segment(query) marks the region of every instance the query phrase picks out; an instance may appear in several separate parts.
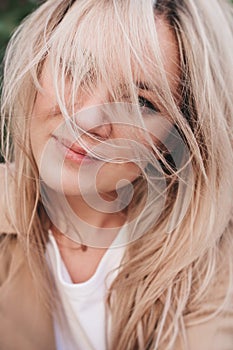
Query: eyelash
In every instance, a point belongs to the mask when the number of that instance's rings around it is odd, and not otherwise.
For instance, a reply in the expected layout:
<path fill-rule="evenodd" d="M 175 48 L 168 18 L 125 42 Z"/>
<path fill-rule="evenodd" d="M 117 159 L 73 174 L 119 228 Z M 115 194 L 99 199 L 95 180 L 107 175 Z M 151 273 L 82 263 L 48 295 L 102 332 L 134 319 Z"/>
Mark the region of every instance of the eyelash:
<path fill-rule="evenodd" d="M 156 112 L 159 112 L 158 108 L 156 108 L 154 104 L 153 104 L 148 100 L 142 96 L 140 94 L 138 97 L 138 102 L 140 107 L 143 108 L 147 108 L 148 110 L 152 110 Z"/>

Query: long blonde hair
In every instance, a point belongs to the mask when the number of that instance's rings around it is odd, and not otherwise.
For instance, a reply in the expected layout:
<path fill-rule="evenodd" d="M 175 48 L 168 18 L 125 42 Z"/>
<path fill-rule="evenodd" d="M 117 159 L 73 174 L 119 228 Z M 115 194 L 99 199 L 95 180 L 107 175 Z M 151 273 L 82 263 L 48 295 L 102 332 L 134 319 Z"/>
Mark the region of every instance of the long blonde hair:
<path fill-rule="evenodd" d="M 104 81 L 114 102 L 119 102 L 122 97 L 119 76 L 126 82 L 131 102 L 136 104 L 135 76 L 141 69 L 157 94 L 157 98 L 179 131 L 189 151 L 194 186 L 187 188 L 191 197 L 184 217 L 173 229 L 171 234 L 166 234 L 171 214 L 177 211 L 177 172 L 163 159 L 169 169 L 168 195 L 164 211 L 156 222 L 138 239 L 129 244 L 126 250 L 121 269 L 109 292 L 108 305 L 113 325 L 108 345 L 112 349 L 171 349 L 179 336 L 185 344 L 186 327 L 209 319 L 225 308 L 232 291 L 232 255 L 233 243 L 231 219 L 232 209 L 231 191 L 233 187 L 233 162 L 232 141 L 233 119 L 233 69 L 232 60 L 233 44 L 232 9 L 228 2 L 223 0 L 204 1 L 200 0 L 162 0 L 154 1 L 110 0 L 96 0 L 58 1 L 48 0 L 23 22 L 14 34 L 9 44 L 5 58 L 4 80 L 1 106 L 2 128 L 7 134 L 2 139 L 3 153 L 7 164 L 14 162 L 14 184 L 18 194 L 11 204 L 11 221 L 22 245 L 26 248 L 27 256 L 35 282 L 39 284 L 42 295 L 47 294 L 46 286 L 48 282 L 44 257 L 49 221 L 40 199 L 39 174 L 30 146 L 29 125 L 36 94 L 40 88 L 40 74 L 45 57 L 49 54 L 53 63 L 54 85 L 58 86 L 57 95 L 60 108 L 66 114 L 66 107 L 62 90 L 67 73 L 67 67 L 71 67 L 73 80 L 72 97 L 76 94 L 81 83 L 89 92 L 98 81 Z M 155 24 L 158 17 L 163 18 L 174 32 L 179 50 L 181 79 L 180 84 L 181 102 L 177 105 L 164 73 Z M 129 209 L 128 215 L 133 217 L 138 209 L 138 203 L 143 201 L 145 186 L 145 178 L 135 182 L 135 198 Z M 222 296 L 212 296 L 211 292 L 222 274 L 226 278 Z M 84 48 L 89 47 L 94 58 L 86 57 Z M 154 68 L 154 72 L 147 71 L 147 64 Z M 153 221 L 153 209 L 148 220 Z"/>

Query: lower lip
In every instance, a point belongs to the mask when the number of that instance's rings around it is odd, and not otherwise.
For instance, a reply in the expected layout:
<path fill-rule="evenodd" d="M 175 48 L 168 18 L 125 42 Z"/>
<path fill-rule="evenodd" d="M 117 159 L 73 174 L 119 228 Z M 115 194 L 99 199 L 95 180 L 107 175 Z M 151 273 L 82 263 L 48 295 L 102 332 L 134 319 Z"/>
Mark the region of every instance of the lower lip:
<path fill-rule="evenodd" d="M 59 149 L 61 150 L 64 156 L 64 159 L 70 160 L 74 162 L 79 164 L 83 163 L 88 164 L 86 163 L 91 163 L 97 160 L 98 159 L 91 158 L 86 155 L 85 155 L 78 153 L 75 152 L 60 142 L 55 138 L 55 140 Z"/>

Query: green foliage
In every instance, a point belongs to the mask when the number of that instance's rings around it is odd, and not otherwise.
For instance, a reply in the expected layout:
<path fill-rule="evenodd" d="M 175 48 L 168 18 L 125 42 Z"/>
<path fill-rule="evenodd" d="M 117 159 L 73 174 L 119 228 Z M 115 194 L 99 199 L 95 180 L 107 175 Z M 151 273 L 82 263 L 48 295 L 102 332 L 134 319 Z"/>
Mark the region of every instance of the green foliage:
<path fill-rule="evenodd" d="M 36 8 L 37 4 L 39 3 L 38 0 L 1 0 L 0 7 L 0 63 L 2 61 L 7 43 L 12 33 L 17 26 L 23 18 Z"/>
<path fill-rule="evenodd" d="M 0 5 L 0 81 L 1 83 L 2 71 L 2 62 L 4 55 L 6 46 L 14 30 L 22 20 L 22 19 L 35 9 L 40 2 L 37 0 L 1 0 Z"/>
<path fill-rule="evenodd" d="M 2 74 L 2 62 L 6 46 L 9 39 L 14 30 L 25 16 L 26 16 L 36 8 L 39 3 L 39 0 L 1 0 L 0 5 L 0 84 L 1 86 Z M 0 151 L 0 163 L 4 161 L 1 155 L 1 149 Z M 0 92 L 1 94 L 1 87 Z"/>

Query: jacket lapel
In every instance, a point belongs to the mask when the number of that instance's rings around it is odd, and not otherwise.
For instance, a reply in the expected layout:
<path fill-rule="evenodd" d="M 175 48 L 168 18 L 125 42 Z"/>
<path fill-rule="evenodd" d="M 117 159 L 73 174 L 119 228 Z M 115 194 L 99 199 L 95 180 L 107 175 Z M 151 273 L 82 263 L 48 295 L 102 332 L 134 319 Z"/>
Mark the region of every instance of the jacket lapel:
<path fill-rule="evenodd" d="M 11 244 L 11 251 L 0 265 L 0 349 L 9 350 L 15 350 L 16 348 L 20 350 L 55 350 L 55 344 L 52 317 L 48 310 L 45 307 L 39 297 L 33 282 L 28 265 L 24 259 L 22 249 L 15 239 Z"/>

